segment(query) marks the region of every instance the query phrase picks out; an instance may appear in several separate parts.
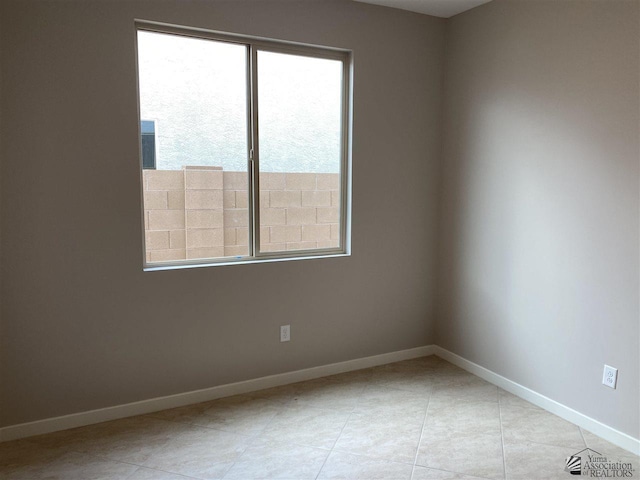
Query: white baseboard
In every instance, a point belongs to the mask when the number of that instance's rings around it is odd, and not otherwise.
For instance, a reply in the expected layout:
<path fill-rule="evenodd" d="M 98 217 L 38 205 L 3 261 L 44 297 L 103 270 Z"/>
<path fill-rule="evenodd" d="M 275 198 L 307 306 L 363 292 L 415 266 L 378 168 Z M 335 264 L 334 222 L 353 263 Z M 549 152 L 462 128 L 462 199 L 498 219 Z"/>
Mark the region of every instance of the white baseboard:
<path fill-rule="evenodd" d="M 451 363 L 501 388 L 568 421 L 577 425 L 614 444 L 635 454 L 640 456 L 640 440 L 606 425 L 598 421 L 519 384 L 441 347 L 432 345 L 434 354 Z"/>
<path fill-rule="evenodd" d="M 434 354 L 434 346 L 431 345 L 367 357 L 274 375 L 178 394 L 150 399 L 126 404 L 46 419 L 0 428 L 0 441 L 6 441 L 113 420 L 216 399 L 224 397 L 312 379 L 429 355 Z"/>
<path fill-rule="evenodd" d="M 489 370 L 441 347 L 434 345 L 415 348 L 284 373 L 173 395 L 36 421 L 0 428 L 0 441 L 5 441 L 88 425 L 216 399 L 224 397 L 346 372 L 434 354 L 455 365 L 497 386 L 593 433 L 618 446 L 640 456 L 640 440 L 632 437 Z"/>

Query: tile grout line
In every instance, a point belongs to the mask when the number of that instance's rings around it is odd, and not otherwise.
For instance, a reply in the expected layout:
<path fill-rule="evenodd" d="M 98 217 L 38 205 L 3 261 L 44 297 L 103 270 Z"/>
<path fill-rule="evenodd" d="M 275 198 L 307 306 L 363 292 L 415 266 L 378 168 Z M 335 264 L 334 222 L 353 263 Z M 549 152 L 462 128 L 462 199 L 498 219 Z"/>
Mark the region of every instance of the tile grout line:
<path fill-rule="evenodd" d="M 248 436 L 248 440 L 255 442 L 263 433 L 274 421 L 278 416 L 280 414 L 290 409 L 295 399 L 297 393 L 290 396 L 292 397 L 285 402 L 282 402 L 282 409 L 271 417 L 261 430 L 253 435 Z M 238 459 L 242 457 L 250 447 L 249 443 L 248 441 L 246 446 L 243 450 L 236 458 L 222 476 L 221 479 L 224 479 L 233 468 L 236 464 Z M 256 400 L 253 397 L 251 401 Z"/>
<path fill-rule="evenodd" d="M 429 397 L 427 401 L 427 406 L 423 420 L 422 425 L 421 431 L 418 443 L 416 449 L 416 455 L 415 453 L 410 479 L 413 479 L 414 474 L 420 447 L 423 438 L 426 421 L 428 415 L 431 398 L 433 394 L 433 390 L 430 391 Z"/>
<path fill-rule="evenodd" d="M 322 472 L 322 470 L 327 463 L 327 461 L 333 452 L 333 450 L 340 439 L 345 428 L 351 419 L 360 399 L 364 394 L 364 392 L 369 385 L 369 380 L 367 380 L 367 384 L 361 391 L 358 399 L 354 404 L 350 411 L 346 421 L 340 430 L 340 432 L 331 446 L 329 453 L 322 463 L 322 465 L 318 471 L 317 475 L 315 476 L 315 480 L 318 480 L 318 478 Z"/>
<path fill-rule="evenodd" d="M 586 440 L 584 436 L 583 429 L 580 427 L 578 427 L 580 434 L 584 443 L 584 446 L 587 448 L 589 448 L 587 444 Z"/>
<path fill-rule="evenodd" d="M 62 449 L 61 457 L 68 454 L 74 454 L 81 455 L 87 458 L 103 461 L 106 461 L 118 464 L 130 465 L 138 468 L 129 476 L 126 478 L 129 478 L 139 470 L 142 468 L 151 469 L 151 467 L 147 467 L 141 464 L 115 459 L 107 455 L 103 454 L 90 453 L 73 448 L 66 450 Z M 25 442 L 31 446 L 46 450 L 55 451 L 57 447 L 53 447 L 42 445 L 29 439 L 25 439 Z M 165 472 L 169 474 L 173 472 Z"/>
<path fill-rule="evenodd" d="M 166 473 L 172 475 L 179 476 L 177 477 L 182 477 L 187 480 L 199 480 L 198 477 L 194 477 L 174 472 L 150 467 L 140 466 L 139 467 L 139 468 L 134 471 L 129 477 L 126 477 L 129 479 L 133 477 L 136 473 L 142 469 L 145 470 L 150 470 L 155 472 L 159 472 Z"/>
<path fill-rule="evenodd" d="M 498 387 L 497 391 L 498 401 L 499 419 L 501 436 L 500 434 L 501 441 L 503 461 L 503 478 L 507 479 L 506 459 L 506 455 L 504 437 L 504 432 L 502 418 L 502 406 L 500 390 Z"/>
<path fill-rule="evenodd" d="M 130 479 L 140 471 L 144 467 L 140 467 L 138 466 L 131 474 L 127 476 L 125 480 Z"/>
<path fill-rule="evenodd" d="M 328 459 L 330 457 L 334 450 L 334 448 L 342 434 L 353 413 L 353 411 L 352 410 L 347 418 L 339 434 L 333 444 L 322 465 L 317 474 L 314 478 L 317 480 L 319 477 L 322 471 L 325 466 Z"/>
<path fill-rule="evenodd" d="M 92 459 L 125 465 L 130 465 L 137 468 L 126 478 L 130 478 L 137 473 L 140 469 L 151 470 L 181 476 L 189 480 L 197 480 L 197 478 L 184 475 L 175 472 L 163 470 L 143 465 L 144 464 L 130 462 L 114 458 L 104 454 L 99 454 L 86 452 L 72 448 L 63 452 L 62 456 L 70 453 L 80 455 Z M 41 449 L 55 450 L 55 447 L 50 447 L 38 444 L 37 442 L 34 442 L 29 439 L 25 439 L 25 443 Z"/>
<path fill-rule="evenodd" d="M 582 446 L 575 445 L 571 446 L 567 444 L 563 445 L 548 443 L 541 442 L 527 439 L 523 439 L 521 440 L 517 440 L 512 443 L 520 445 L 530 444 L 558 448 L 571 449 L 575 450 L 577 448 L 581 448 Z"/>

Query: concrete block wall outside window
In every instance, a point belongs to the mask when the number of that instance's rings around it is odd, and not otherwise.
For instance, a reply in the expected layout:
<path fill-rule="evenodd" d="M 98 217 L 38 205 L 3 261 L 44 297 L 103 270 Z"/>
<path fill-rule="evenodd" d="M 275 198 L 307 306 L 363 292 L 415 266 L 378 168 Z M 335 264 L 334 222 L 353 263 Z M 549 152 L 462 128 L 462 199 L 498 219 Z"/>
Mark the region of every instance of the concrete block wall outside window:
<path fill-rule="evenodd" d="M 223 171 L 222 167 L 208 166 L 187 166 L 180 170 L 143 170 L 144 217 L 147 263 L 174 261 L 193 259 L 243 256 L 248 255 L 248 180 L 246 172 Z M 261 250 L 266 252 L 339 247 L 339 173 L 260 173 L 260 228 Z"/>

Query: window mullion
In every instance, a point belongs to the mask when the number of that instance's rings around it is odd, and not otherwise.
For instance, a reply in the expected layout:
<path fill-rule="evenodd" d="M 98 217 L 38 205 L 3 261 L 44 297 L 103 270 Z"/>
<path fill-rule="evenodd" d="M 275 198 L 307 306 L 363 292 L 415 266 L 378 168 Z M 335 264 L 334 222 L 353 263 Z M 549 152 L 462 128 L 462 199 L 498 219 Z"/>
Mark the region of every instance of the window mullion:
<path fill-rule="evenodd" d="M 249 169 L 250 181 L 249 185 L 250 197 L 250 246 L 251 244 L 250 255 L 255 256 L 259 255 L 260 235 L 260 207 L 259 172 L 259 143 L 258 120 L 258 85 L 257 50 L 254 44 L 249 45 L 249 99 L 250 110 L 249 121 L 251 143 L 249 159 Z"/>
<path fill-rule="evenodd" d="M 249 257 L 255 256 L 255 251 L 256 239 L 254 238 L 255 224 L 254 191 L 253 184 L 254 173 L 253 170 L 253 150 L 254 146 L 253 121 L 253 88 L 252 83 L 253 59 L 253 49 L 251 45 L 247 43 L 246 48 L 246 112 L 247 134 L 247 165 L 248 187 L 248 230 Z"/>

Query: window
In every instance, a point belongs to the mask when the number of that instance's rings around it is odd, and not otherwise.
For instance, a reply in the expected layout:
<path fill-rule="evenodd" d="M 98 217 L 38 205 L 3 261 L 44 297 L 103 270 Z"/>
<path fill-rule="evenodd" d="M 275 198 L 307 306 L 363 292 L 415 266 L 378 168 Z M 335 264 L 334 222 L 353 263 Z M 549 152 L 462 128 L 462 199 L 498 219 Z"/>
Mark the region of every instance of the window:
<path fill-rule="evenodd" d="M 141 173 L 143 197 L 145 266 L 150 268 L 178 265 L 196 265 L 342 254 L 348 253 L 348 170 L 350 53 L 342 50 L 305 46 L 143 23 L 137 23 L 139 109 L 141 121 Z"/>

